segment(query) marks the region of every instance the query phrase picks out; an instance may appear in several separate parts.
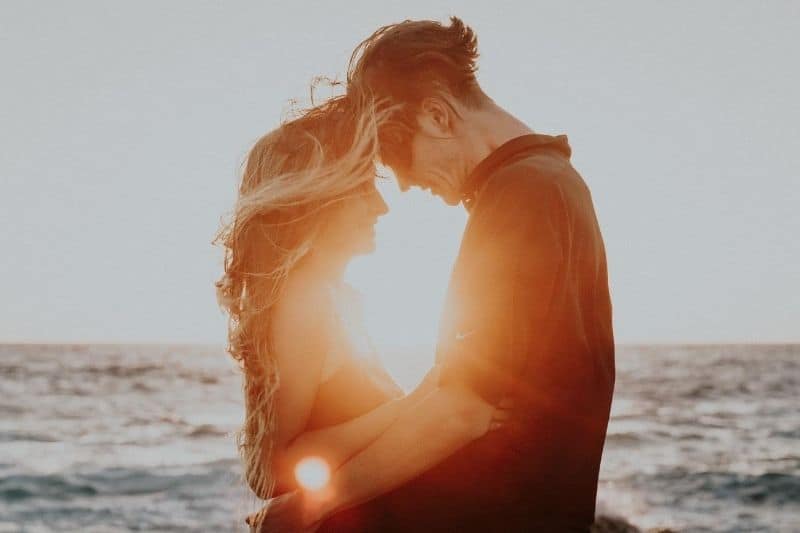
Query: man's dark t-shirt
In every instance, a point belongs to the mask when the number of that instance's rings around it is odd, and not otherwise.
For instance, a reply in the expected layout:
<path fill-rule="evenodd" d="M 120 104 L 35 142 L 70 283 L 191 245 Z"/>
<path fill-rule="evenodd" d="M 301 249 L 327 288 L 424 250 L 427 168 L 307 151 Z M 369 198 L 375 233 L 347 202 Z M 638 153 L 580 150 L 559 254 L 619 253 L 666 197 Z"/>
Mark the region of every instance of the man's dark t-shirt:
<path fill-rule="evenodd" d="M 442 365 L 441 386 L 467 386 L 495 405 L 508 398 L 513 405 L 511 420 L 503 427 L 473 441 L 430 470 L 393 491 L 353 510 L 361 531 L 587 531 L 594 518 L 597 479 L 614 385 L 614 348 L 605 251 L 588 188 L 568 160 L 572 153 L 565 137 L 533 134 L 515 138 L 498 148 L 475 168 L 465 188 L 465 204 L 471 212 L 449 286 L 436 360 Z"/>

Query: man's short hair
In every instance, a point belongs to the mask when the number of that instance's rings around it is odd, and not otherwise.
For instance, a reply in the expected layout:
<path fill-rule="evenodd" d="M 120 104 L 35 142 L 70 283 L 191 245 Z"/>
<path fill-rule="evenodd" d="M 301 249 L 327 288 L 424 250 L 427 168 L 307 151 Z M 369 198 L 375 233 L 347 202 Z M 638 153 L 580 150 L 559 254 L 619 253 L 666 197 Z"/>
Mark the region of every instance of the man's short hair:
<path fill-rule="evenodd" d="M 416 117 L 420 104 L 425 98 L 446 91 L 468 107 L 478 107 L 488 99 L 476 81 L 477 38 L 473 30 L 456 17 L 451 17 L 447 26 L 435 21 L 407 21 L 382 27 L 358 45 L 351 57 L 348 72 L 348 91 L 365 91 L 382 106 L 392 106 L 396 109 L 379 129 L 380 155 L 382 162 L 396 170 L 407 170 L 411 162 L 410 142 L 417 128 Z"/>

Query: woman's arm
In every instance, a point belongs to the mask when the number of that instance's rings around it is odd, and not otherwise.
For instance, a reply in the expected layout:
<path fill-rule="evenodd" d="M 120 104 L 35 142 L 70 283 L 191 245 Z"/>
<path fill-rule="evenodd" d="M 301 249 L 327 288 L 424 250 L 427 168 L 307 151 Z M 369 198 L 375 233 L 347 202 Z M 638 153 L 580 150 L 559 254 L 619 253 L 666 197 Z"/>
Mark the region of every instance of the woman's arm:
<path fill-rule="evenodd" d="M 333 476 L 328 486 L 318 492 L 305 494 L 306 519 L 313 522 L 389 491 L 429 469 L 471 441 L 483 435 L 489 428 L 495 408 L 467 389 L 460 387 L 447 387 L 437 389 L 399 416 L 396 422 L 384 432 L 368 447 L 344 464 Z"/>
<path fill-rule="evenodd" d="M 348 459 L 377 439 L 398 417 L 407 404 L 403 399 L 392 399 L 363 415 L 340 424 L 301 434 L 282 450 L 275 453 L 274 466 L 278 476 L 281 491 L 297 488 L 293 479 L 294 468 L 304 458 L 313 456 L 323 458 L 332 470 L 337 468 Z"/>
<path fill-rule="evenodd" d="M 294 478 L 294 468 L 304 458 L 314 456 L 324 459 L 333 472 L 349 459 L 372 443 L 407 410 L 435 389 L 439 376 L 438 367 L 434 367 L 415 390 L 404 397 L 390 399 L 380 406 L 360 416 L 337 425 L 303 433 L 280 450 L 276 451 L 273 465 L 277 473 L 279 491 L 283 492 L 297 488 Z"/>

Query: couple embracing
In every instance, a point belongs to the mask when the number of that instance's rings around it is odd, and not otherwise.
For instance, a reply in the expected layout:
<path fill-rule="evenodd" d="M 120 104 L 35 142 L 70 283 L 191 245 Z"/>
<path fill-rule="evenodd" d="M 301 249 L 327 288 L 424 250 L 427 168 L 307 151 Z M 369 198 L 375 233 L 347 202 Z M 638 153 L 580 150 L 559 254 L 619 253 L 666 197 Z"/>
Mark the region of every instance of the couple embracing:
<path fill-rule="evenodd" d="M 589 190 L 570 162 L 568 138 L 537 133 L 494 102 L 476 82 L 477 39 L 473 31 L 456 17 L 448 22 L 408 21 L 381 28 L 359 45 L 349 63 L 346 94 L 326 101 L 260 138 L 248 155 L 232 220 L 218 236 L 225 248 L 225 275 L 216 283 L 220 303 L 230 315 L 229 350 L 243 371 L 246 417 L 238 443 L 249 486 L 267 505 L 246 519 L 252 531 L 431 532 L 588 531 L 594 519 L 596 489 L 614 382 L 614 347 L 605 253 Z M 342 280 L 349 259 L 372 250 L 375 221 L 388 210 L 374 183 L 376 161 L 391 169 L 402 191 L 414 186 L 429 190 L 451 206 L 463 205 L 470 213 L 448 289 L 434 367 L 415 390 L 405 395 L 380 365 L 357 315 L 345 317 L 341 309 L 359 310 L 358 294 Z M 322 487 L 306 488 L 295 479 L 296 467 L 309 457 L 321 458 L 330 470 L 330 479 Z"/>

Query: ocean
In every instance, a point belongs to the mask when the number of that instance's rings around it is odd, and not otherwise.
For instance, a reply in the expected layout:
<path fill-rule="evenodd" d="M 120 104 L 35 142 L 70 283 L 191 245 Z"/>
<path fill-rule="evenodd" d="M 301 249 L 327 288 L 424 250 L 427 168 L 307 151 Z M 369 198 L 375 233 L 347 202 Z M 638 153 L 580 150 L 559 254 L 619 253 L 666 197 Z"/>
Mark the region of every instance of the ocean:
<path fill-rule="evenodd" d="M 256 502 L 241 484 L 233 434 L 242 419 L 240 375 L 222 348 L 214 346 L 120 345 L 0 345 L 0 532 L 245 531 L 242 520 Z M 661 346 L 620 346 L 617 357 L 617 383 L 598 490 L 598 511 L 622 517 L 642 528 L 668 527 L 677 531 L 731 532 L 736 531 L 800 532 L 800 345 L 669 345 Z"/>

